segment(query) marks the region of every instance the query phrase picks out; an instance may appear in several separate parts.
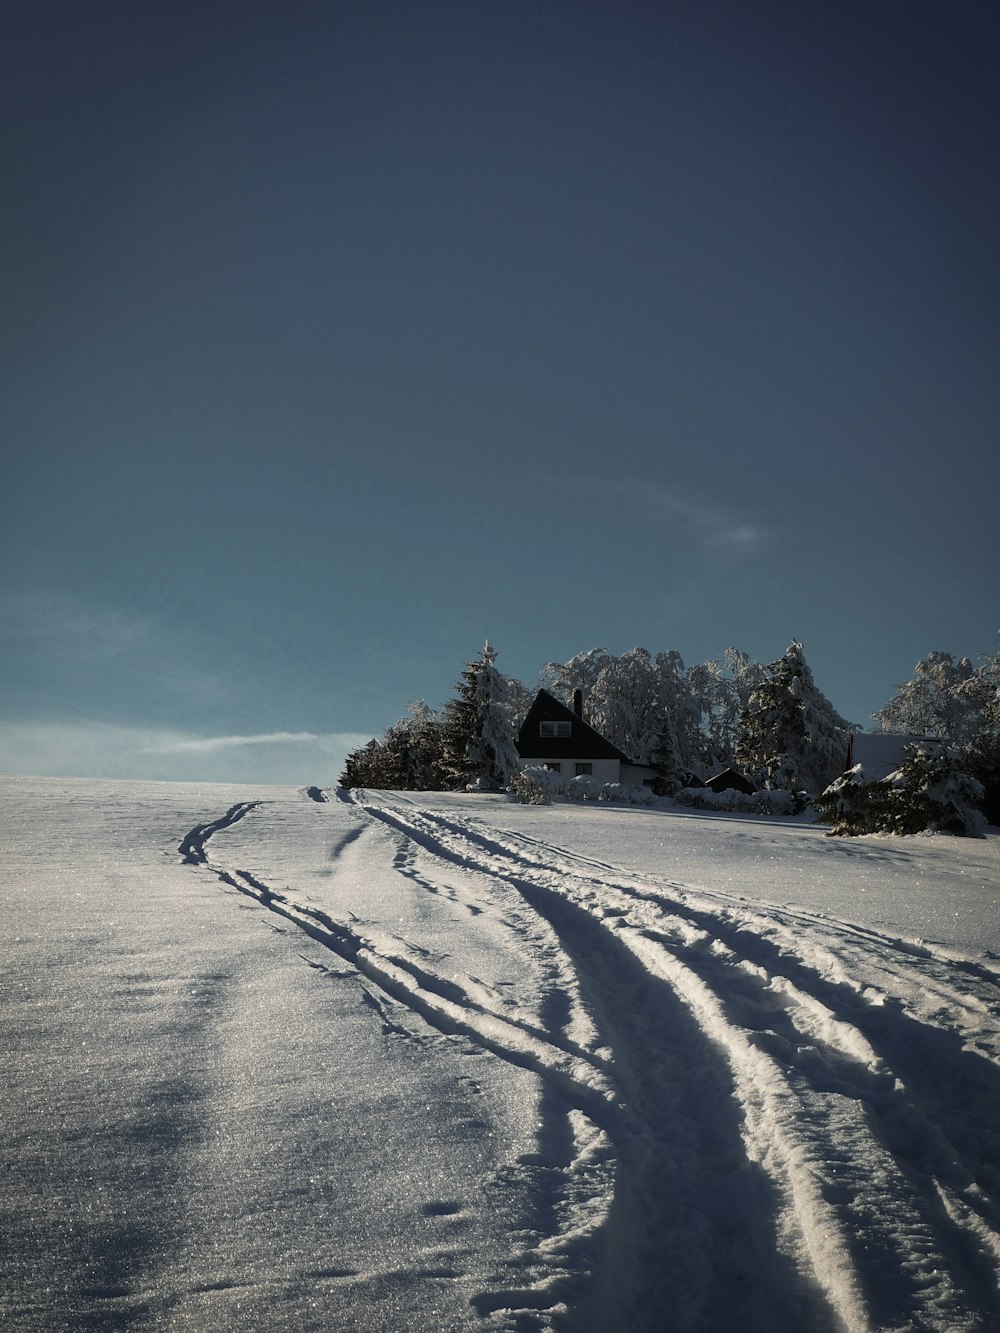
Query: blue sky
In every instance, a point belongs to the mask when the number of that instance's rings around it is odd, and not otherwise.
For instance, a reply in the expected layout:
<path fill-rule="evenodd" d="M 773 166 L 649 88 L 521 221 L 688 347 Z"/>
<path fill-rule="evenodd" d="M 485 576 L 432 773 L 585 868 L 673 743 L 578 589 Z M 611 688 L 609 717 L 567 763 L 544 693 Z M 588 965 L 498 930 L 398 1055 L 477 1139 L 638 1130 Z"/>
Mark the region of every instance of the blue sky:
<path fill-rule="evenodd" d="M 438 706 L 488 636 L 504 669 L 532 684 L 541 665 L 591 647 L 677 649 L 691 663 L 736 646 L 768 662 L 798 636 L 820 686 L 843 713 L 864 723 L 931 648 L 973 656 L 994 649 L 1000 617 L 996 508 L 1000 485 L 1000 12 L 991 0 L 944 3 L 521 3 L 40 3 L 9 16 L 4 70 L 3 359 L 0 431 L 7 457 L 0 515 L 0 771 L 329 783 L 345 750 L 392 723 L 415 697 Z"/>

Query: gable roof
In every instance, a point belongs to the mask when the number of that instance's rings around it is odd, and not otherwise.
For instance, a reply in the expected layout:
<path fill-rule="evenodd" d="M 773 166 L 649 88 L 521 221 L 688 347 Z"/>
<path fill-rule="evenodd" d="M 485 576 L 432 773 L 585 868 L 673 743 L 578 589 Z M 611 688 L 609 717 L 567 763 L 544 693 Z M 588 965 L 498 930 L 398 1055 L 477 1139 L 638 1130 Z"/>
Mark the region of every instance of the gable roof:
<path fill-rule="evenodd" d="M 614 759 L 627 764 L 633 763 L 629 757 L 609 741 L 572 709 L 543 688 L 538 693 L 519 731 L 516 747 L 521 759 Z M 570 722 L 572 726 L 569 737 L 540 737 L 540 725 L 541 721 Z"/>
<path fill-rule="evenodd" d="M 757 789 L 749 778 L 737 768 L 731 766 L 722 770 L 706 780 L 704 785 L 717 793 L 721 793 L 733 789 L 737 790 L 747 795 L 754 795 Z"/>

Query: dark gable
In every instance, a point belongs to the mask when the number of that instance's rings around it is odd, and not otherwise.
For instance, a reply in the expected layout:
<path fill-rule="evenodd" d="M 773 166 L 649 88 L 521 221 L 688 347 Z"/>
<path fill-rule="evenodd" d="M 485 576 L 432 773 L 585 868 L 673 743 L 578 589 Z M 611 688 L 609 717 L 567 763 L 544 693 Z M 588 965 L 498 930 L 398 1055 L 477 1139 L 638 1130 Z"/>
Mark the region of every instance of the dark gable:
<path fill-rule="evenodd" d="M 522 759 L 579 760 L 610 759 L 629 764 L 632 760 L 547 690 L 540 690 L 533 703 L 520 729 L 517 742 L 517 752 Z M 569 736 L 541 736 L 542 722 L 569 724 Z M 562 732 L 564 727 L 551 728 Z"/>
<path fill-rule="evenodd" d="M 752 795 L 756 793 L 757 789 L 747 776 L 736 769 L 730 767 L 707 779 L 704 785 L 716 793 L 720 793 L 730 790 L 736 790 L 746 795 Z"/>

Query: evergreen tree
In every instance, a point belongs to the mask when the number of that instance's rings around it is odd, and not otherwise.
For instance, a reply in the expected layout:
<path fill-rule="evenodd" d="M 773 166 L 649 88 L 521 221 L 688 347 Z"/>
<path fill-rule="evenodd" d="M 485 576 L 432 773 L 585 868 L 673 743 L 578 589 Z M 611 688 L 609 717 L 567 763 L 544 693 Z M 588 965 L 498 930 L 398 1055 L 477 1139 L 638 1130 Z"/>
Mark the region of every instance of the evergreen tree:
<path fill-rule="evenodd" d="M 410 717 L 408 721 L 410 766 L 413 790 L 441 790 L 446 786 L 443 758 L 441 716 L 419 699 L 409 706 Z"/>
<path fill-rule="evenodd" d="M 955 660 L 950 653 L 933 652 L 916 664 L 913 679 L 899 686 L 895 696 L 872 717 L 880 730 L 897 733 L 912 733 L 935 737 L 946 742 L 959 757 L 963 771 L 983 785 L 982 809 L 992 823 L 1000 823 L 1000 652 L 983 656 L 975 669 L 967 658 Z"/>
<path fill-rule="evenodd" d="M 383 745 L 374 738 L 365 745 L 347 756 L 344 771 L 338 780 L 338 785 L 347 789 L 362 787 L 369 787 L 375 789 L 383 789 L 391 787 L 389 758 Z"/>
<path fill-rule="evenodd" d="M 413 790 L 417 788 L 416 774 L 417 758 L 410 719 L 404 717 L 388 728 L 382 741 L 383 761 L 382 775 L 385 789 L 398 790 Z"/>
<path fill-rule="evenodd" d="M 516 735 L 511 717 L 509 696 L 506 679 L 495 666 L 496 653 L 487 641 L 479 658 L 467 666 L 456 685 L 456 694 L 445 706 L 441 728 L 444 770 L 452 786 L 460 789 L 474 783 L 482 790 L 495 791 L 507 788 L 520 766 L 516 748 Z"/>
<path fill-rule="evenodd" d="M 878 828 L 898 834 L 915 833 L 925 831 L 950 833 L 962 836 L 978 836 L 981 832 L 982 817 L 977 808 L 983 796 L 983 786 L 965 771 L 961 755 L 944 746 L 932 747 L 906 746 L 907 759 L 898 771 L 885 780 L 891 792 L 884 814 L 880 814 Z"/>
<path fill-rule="evenodd" d="M 347 756 L 344 770 L 339 779 L 339 785 L 345 788 L 366 787 L 374 789 L 405 790 L 439 790 L 445 785 L 441 754 L 441 720 L 422 701 L 410 705 L 410 716 L 400 720 L 388 728 L 381 741 L 374 739 Z"/>
<path fill-rule="evenodd" d="M 821 821 L 833 825 L 827 836 L 858 835 L 874 832 L 880 828 L 882 820 L 886 818 L 886 808 L 890 793 L 887 784 L 883 782 L 867 783 L 864 778 L 861 764 L 842 774 L 813 800 Z"/>
<path fill-rule="evenodd" d="M 833 824 L 830 835 L 878 833 L 909 835 L 924 832 L 941 832 L 964 836 L 980 836 L 983 819 L 978 809 L 983 793 L 982 785 L 965 771 L 961 756 L 943 746 L 914 745 L 905 747 L 906 758 L 899 770 L 880 781 L 865 784 L 860 764 L 830 785 L 815 802 L 823 821 Z"/>
<path fill-rule="evenodd" d="M 849 733 L 857 728 L 842 718 L 818 689 L 804 656 L 802 644 L 796 640 L 767 670 L 766 678 L 753 690 L 743 714 L 741 736 L 735 755 L 737 762 L 766 787 L 813 793 L 822 791 L 844 767 Z"/>

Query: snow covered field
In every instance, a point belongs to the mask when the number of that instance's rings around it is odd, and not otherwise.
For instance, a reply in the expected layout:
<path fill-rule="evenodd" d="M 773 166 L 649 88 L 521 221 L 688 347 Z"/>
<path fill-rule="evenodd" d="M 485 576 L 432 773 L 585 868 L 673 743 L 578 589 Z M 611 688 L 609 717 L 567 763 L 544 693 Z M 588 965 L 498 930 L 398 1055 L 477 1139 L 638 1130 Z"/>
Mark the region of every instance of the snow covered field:
<path fill-rule="evenodd" d="M 632 1331 L 996 1330 L 1000 1318 L 1000 839 L 831 840 L 810 825 L 686 812 L 515 806 L 500 798 L 372 792 L 309 794 L 292 789 L 0 778 L 4 924 L 0 946 L 0 1008 L 4 1079 L 0 1113 L 0 1327 L 24 1333 L 67 1331 L 515 1330 Z"/>

